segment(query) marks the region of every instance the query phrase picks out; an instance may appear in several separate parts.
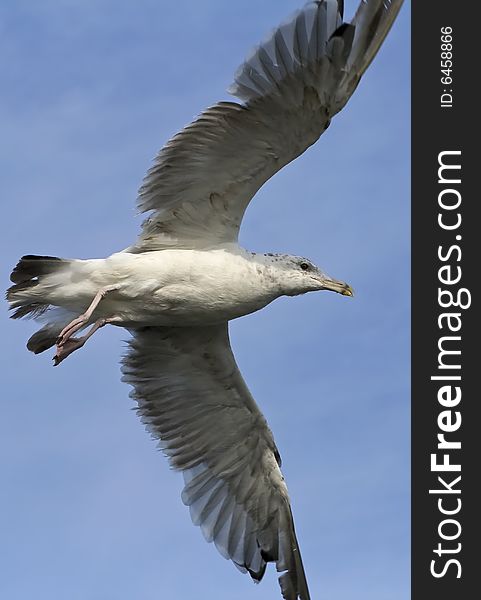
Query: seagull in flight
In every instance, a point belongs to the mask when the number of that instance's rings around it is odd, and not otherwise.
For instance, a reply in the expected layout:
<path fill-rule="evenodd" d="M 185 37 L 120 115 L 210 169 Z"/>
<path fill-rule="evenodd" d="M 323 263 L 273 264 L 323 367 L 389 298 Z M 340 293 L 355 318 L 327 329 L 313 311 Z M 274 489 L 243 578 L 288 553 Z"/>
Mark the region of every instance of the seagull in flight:
<path fill-rule="evenodd" d="M 229 90 L 240 102 L 220 102 L 209 108 L 164 145 L 142 183 L 137 202 L 140 211 L 148 214 L 135 244 L 104 259 L 81 260 L 31 255 L 23 256 L 13 270 L 7 295 L 13 318 L 34 317 L 44 325 L 28 340 L 27 349 L 37 354 L 55 346 L 54 365 L 59 365 L 105 325 L 124 327 L 131 333 L 128 352 L 122 362 L 123 380 L 130 384 L 140 417 L 175 469 L 182 471 L 185 482 L 181 500 L 190 508 L 191 518 L 224 557 L 258 583 L 263 577 L 268 563 L 275 563 L 284 600 L 310 600 L 308 587 L 295 532 L 287 487 L 280 469 L 282 462 L 271 431 L 239 372 L 229 342 L 228 321 L 262 309 L 277 298 L 325 290 L 352 297 L 351 286 L 330 276 L 306 258 L 281 254 L 257 254 L 238 245 L 239 228 L 248 203 L 268 179 L 314 144 L 348 101 L 385 38 L 402 5 L 402 0 L 362 0 L 351 22 L 343 22 L 343 0 L 319 0 L 306 5 L 261 43 L 239 69 Z"/>

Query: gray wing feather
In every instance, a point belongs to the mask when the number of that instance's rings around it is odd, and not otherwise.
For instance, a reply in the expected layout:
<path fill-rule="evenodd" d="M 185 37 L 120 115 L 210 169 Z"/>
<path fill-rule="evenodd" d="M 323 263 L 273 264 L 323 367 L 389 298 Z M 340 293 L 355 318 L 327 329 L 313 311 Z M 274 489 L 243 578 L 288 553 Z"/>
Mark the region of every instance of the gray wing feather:
<path fill-rule="evenodd" d="M 206 110 L 192 123 L 171 139 L 161 151 L 145 178 L 138 197 L 138 207 L 141 212 L 154 211 L 144 223 L 137 243 L 126 251 L 133 252 L 157 250 L 170 246 L 188 248 L 209 247 L 218 244 L 236 242 L 241 222 L 248 203 L 263 184 L 279 170 L 301 154 L 319 138 L 331 119 L 347 102 L 357 85 L 361 76 L 379 48 L 402 4 L 402 0 L 363 0 L 351 24 L 342 26 L 343 3 L 338 0 L 322 0 L 310 3 L 272 33 L 239 68 L 229 91 L 245 103 L 222 102 Z"/>
<path fill-rule="evenodd" d="M 202 328 L 148 328 L 133 331 L 129 352 L 123 362 L 123 379 L 133 386 L 132 397 L 136 400 L 140 417 L 169 459 L 172 466 L 183 473 L 185 482 L 182 499 L 189 508 L 193 523 L 200 527 L 206 540 L 214 543 L 222 556 L 231 560 L 243 572 L 248 572 L 256 582 L 262 579 L 268 562 L 274 562 L 281 575 L 280 582 L 285 600 L 309 600 L 309 594 L 296 539 L 287 488 L 279 467 L 280 459 L 272 434 L 238 370 L 230 348 L 227 325 Z"/>

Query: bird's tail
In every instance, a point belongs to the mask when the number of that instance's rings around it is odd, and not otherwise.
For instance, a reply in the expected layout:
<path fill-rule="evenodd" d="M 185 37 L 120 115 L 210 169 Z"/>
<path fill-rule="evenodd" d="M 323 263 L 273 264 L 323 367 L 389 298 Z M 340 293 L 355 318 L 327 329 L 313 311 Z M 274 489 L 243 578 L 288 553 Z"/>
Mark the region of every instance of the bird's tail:
<path fill-rule="evenodd" d="M 6 292 L 6 298 L 12 311 L 11 318 L 16 319 L 25 317 L 37 319 L 47 323 L 28 340 L 27 348 L 36 354 L 44 351 L 53 346 L 61 330 L 72 318 L 72 314 L 63 309 L 51 307 L 46 299 L 46 288 L 44 284 L 47 277 L 60 271 L 67 267 L 71 261 L 57 257 L 26 255 L 21 258 L 9 277 L 13 284 Z"/>

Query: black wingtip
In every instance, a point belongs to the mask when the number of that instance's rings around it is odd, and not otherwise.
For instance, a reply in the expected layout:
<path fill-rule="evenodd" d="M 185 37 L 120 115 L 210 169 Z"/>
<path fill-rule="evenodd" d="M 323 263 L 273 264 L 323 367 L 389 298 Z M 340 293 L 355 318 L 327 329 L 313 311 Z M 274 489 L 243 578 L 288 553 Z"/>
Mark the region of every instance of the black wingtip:
<path fill-rule="evenodd" d="M 342 23 L 332 34 L 330 39 L 332 39 L 336 37 L 345 37 L 346 32 L 348 32 L 353 35 L 356 27 L 349 23 Z"/>

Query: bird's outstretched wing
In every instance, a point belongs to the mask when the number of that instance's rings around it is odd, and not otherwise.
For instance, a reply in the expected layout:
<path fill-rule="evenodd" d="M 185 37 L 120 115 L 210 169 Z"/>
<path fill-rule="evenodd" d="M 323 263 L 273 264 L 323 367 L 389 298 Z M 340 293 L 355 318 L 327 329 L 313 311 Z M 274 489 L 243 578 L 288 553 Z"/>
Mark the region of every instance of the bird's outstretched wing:
<path fill-rule="evenodd" d="M 320 0 L 309 3 L 286 23 L 275 30 L 240 68 L 229 91 L 242 100 L 243 104 L 222 102 L 205 110 L 197 119 L 172 138 L 160 152 L 146 176 L 139 192 L 138 207 L 141 212 L 153 211 L 142 227 L 141 233 L 135 245 L 126 250 L 132 252 L 143 252 L 171 247 L 186 248 L 204 248 L 223 243 L 236 242 L 243 215 L 248 204 L 259 188 L 281 168 L 296 158 L 315 142 L 351 96 L 365 70 L 375 55 L 402 5 L 402 0 L 362 0 L 352 23 L 343 23 L 343 0 Z"/>
<path fill-rule="evenodd" d="M 309 600 L 309 594 L 293 524 L 287 488 L 280 470 L 280 458 L 270 430 L 239 372 L 230 347 L 227 324 L 202 328 L 146 328 L 133 331 L 129 352 L 123 363 L 124 380 L 133 386 L 132 397 L 138 402 L 138 411 L 149 432 L 156 438 L 173 467 L 183 472 L 185 481 L 182 499 L 189 506 L 193 522 L 200 526 L 206 539 L 214 542 L 220 553 L 258 582 L 262 579 L 268 562 L 275 562 L 278 571 L 282 573 L 279 580 L 285 600 Z"/>

